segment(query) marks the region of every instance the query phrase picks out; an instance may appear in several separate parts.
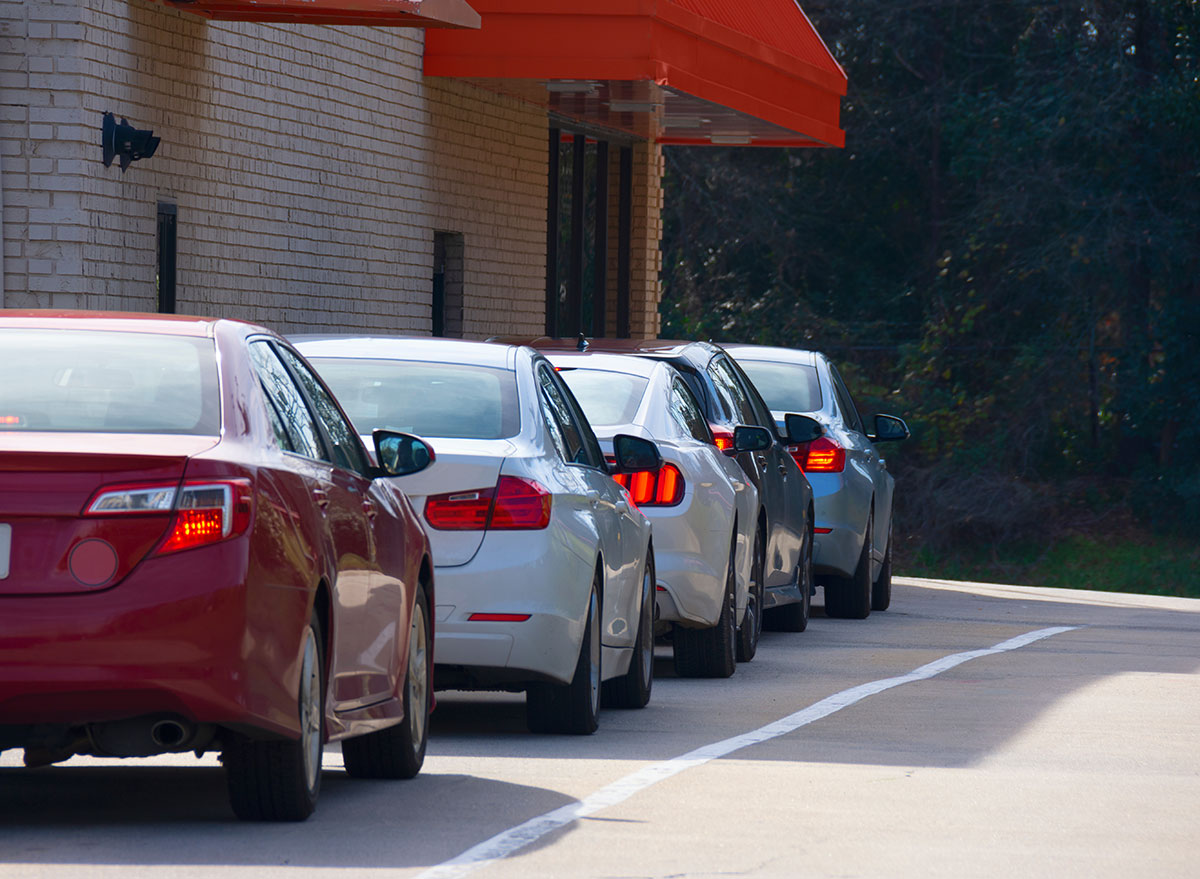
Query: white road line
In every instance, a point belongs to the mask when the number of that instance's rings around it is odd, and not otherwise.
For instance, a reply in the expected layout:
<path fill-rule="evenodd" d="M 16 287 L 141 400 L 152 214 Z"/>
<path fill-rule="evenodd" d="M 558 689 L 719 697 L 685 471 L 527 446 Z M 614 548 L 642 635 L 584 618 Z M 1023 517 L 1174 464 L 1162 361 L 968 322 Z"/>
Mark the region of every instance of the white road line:
<path fill-rule="evenodd" d="M 986 648 L 946 656 L 900 676 L 869 682 L 837 693 L 777 721 L 746 733 L 704 746 L 674 758 L 643 768 L 604 787 L 580 801 L 560 807 L 500 833 L 453 858 L 420 873 L 417 879 L 456 879 L 508 856 L 556 829 L 620 803 L 646 788 L 680 773 L 742 749 L 787 734 L 888 689 L 931 678 L 968 661 L 1018 649 L 1043 639 L 1079 628 L 1074 625 L 1036 630 Z"/>

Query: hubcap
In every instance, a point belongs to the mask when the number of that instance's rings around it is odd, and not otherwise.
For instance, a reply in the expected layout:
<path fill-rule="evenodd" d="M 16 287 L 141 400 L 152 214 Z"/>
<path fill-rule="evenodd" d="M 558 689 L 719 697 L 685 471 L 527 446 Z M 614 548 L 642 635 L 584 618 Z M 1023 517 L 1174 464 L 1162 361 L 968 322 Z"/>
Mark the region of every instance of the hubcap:
<path fill-rule="evenodd" d="M 321 761 L 321 722 L 320 671 L 316 639 L 313 629 L 308 627 L 306 637 L 300 684 L 300 702 L 301 742 L 306 780 L 309 790 L 315 789 Z"/>
<path fill-rule="evenodd" d="M 408 692 L 409 722 L 412 744 L 415 752 L 419 751 L 424 740 L 427 718 L 428 692 L 428 648 L 424 609 L 418 602 L 414 607 L 409 646 L 408 669 Z"/>

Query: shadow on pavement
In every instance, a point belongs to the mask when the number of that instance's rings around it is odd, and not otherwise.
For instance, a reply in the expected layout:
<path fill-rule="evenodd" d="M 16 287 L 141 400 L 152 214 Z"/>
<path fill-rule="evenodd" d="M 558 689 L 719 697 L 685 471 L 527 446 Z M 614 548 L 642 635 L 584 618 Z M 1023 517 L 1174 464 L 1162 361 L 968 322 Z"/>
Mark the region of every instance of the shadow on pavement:
<path fill-rule="evenodd" d="M 307 822 L 296 824 L 244 823 L 236 821 L 227 803 L 223 770 L 210 766 L 69 766 L 38 769 L 0 768 L 0 864 L 214 865 L 391 868 L 422 867 L 445 861 L 489 835 L 572 801 L 557 792 L 457 774 L 423 773 L 411 781 L 367 781 L 348 778 L 340 769 L 324 772 L 319 808 Z M 451 804 L 456 820 L 448 821 L 444 805 Z"/>

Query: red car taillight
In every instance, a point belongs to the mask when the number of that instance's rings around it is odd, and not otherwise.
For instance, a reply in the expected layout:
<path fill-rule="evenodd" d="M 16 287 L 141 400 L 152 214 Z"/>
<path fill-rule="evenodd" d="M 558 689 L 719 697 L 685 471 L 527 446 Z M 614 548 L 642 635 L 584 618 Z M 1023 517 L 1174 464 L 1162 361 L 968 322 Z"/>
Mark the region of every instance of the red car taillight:
<path fill-rule="evenodd" d="M 823 436 L 807 444 L 788 446 L 788 451 L 801 469 L 806 472 L 842 472 L 845 467 L 845 449 L 837 443 L 827 437 Z"/>
<path fill-rule="evenodd" d="M 549 525 L 552 498 L 548 490 L 535 481 L 511 476 L 501 476 L 494 488 L 454 492 L 427 497 L 423 514 L 430 526 L 438 530 L 539 530 Z"/>
<path fill-rule="evenodd" d="M 710 429 L 713 435 L 714 443 L 719 450 L 723 452 L 728 452 L 733 449 L 734 441 L 734 437 L 733 432 L 726 430 L 710 424 Z"/>
<path fill-rule="evenodd" d="M 84 509 L 84 516 L 139 515 L 173 513 L 173 519 L 167 536 L 154 555 L 160 555 L 211 544 L 241 535 L 248 528 L 253 508 L 252 486 L 248 478 L 217 481 L 189 480 L 179 484 L 139 484 L 107 487 L 97 492 Z"/>
<path fill-rule="evenodd" d="M 489 528 L 502 530 L 543 529 L 549 525 L 551 506 L 551 494 L 536 481 L 501 475 L 496 490 L 496 499 Z"/>
<path fill-rule="evenodd" d="M 623 473 L 615 474 L 612 478 L 628 491 L 633 502 L 637 507 L 652 506 L 673 506 L 680 503 L 684 495 L 685 481 L 681 473 L 675 465 L 666 462 L 658 471 L 644 471 L 631 474 Z"/>

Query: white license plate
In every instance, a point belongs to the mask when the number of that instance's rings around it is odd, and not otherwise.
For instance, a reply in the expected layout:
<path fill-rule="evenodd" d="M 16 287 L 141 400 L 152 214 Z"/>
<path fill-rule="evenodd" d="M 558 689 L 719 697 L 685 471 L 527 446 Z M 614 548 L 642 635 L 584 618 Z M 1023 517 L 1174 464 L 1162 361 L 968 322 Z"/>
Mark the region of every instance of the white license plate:
<path fill-rule="evenodd" d="M 0 580 L 7 578 L 9 573 L 12 535 L 12 525 L 0 523 Z"/>

